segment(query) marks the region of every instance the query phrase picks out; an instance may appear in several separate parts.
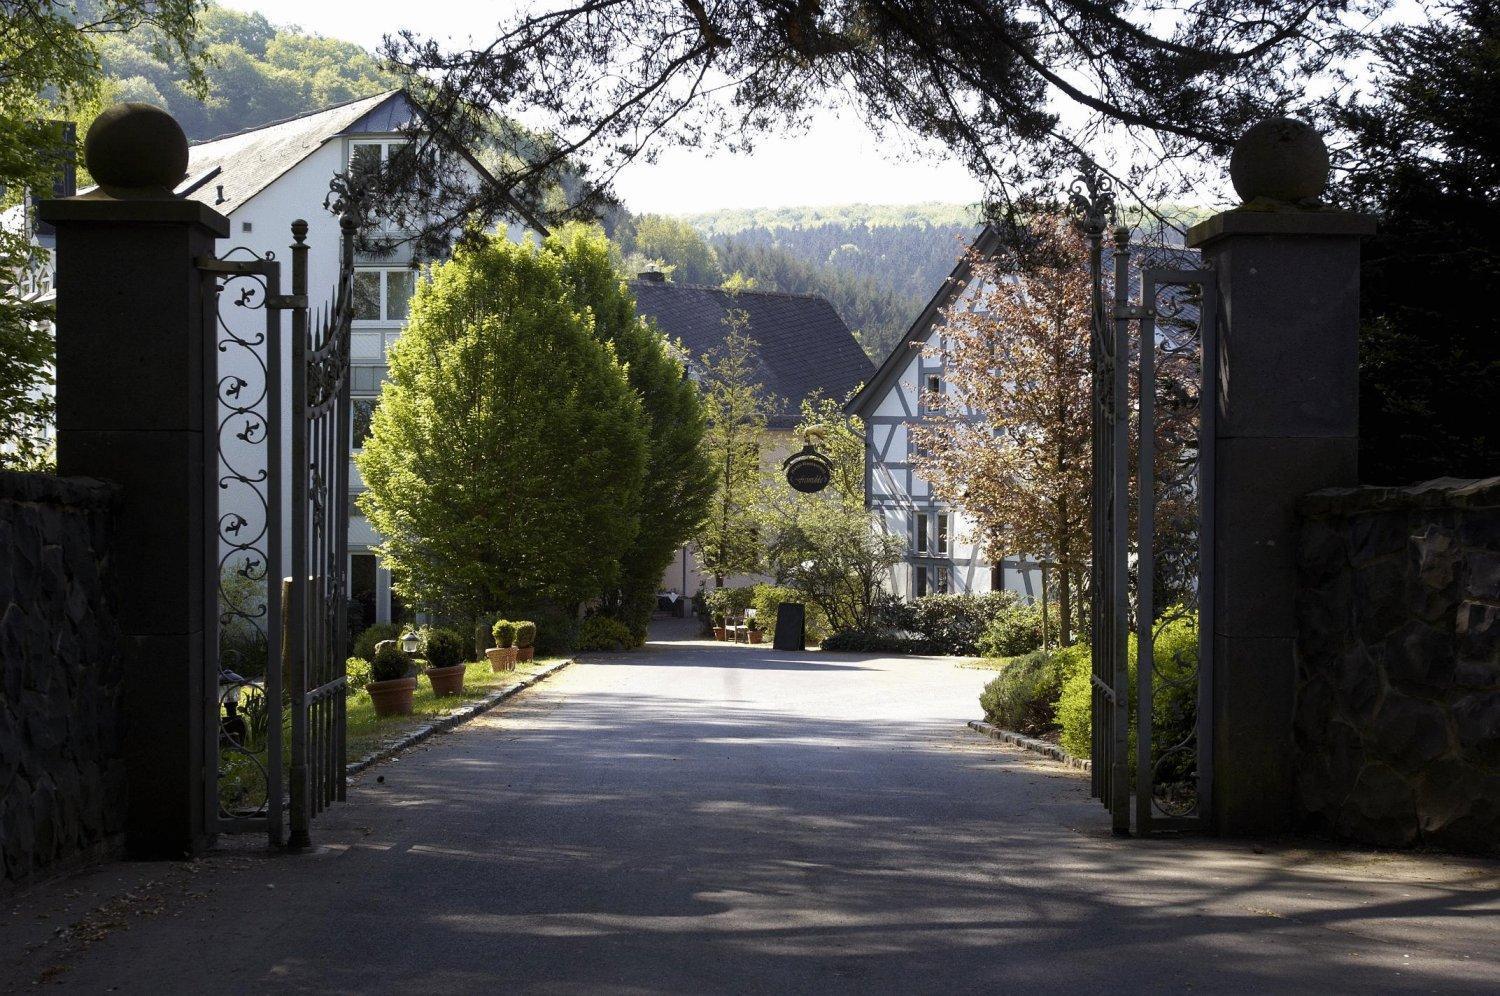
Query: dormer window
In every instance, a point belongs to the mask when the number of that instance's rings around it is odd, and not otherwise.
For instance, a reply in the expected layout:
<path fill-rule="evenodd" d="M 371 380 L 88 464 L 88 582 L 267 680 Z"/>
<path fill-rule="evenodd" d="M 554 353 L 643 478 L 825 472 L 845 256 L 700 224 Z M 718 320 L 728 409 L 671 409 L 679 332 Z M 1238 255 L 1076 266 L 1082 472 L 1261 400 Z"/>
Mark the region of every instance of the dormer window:
<path fill-rule="evenodd" d="M 389 160 L 394 149 L 407 144 L 407 139 L 351 140 L 349 161 L 351 166 L 358 165 L 368 169 L 373 169 Z"/>

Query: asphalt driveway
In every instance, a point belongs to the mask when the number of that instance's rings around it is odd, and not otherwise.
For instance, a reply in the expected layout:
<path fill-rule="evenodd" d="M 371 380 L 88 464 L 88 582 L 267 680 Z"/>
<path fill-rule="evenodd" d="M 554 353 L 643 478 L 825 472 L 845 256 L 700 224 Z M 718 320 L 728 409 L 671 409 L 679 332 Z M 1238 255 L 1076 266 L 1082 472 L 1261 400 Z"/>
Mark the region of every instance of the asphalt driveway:
<path fill-rule="evenodd" d="M 191 865 L 110 865 L 25 897 L 0 930 L 0 965 L 10 986 L 127 992 L 859 993 L 1153 991 L 1490 991 L 1500 988 L 1500 868 L 1488 862 L 1315 849 L 1299 843 L 1114 839 L 1083 775 L 967 731 L 986 674 L 943 660 L 776 651 L 685 641 L 575 665 L 491 714 L 358 778 L 346 803 L 316 825 L 317 852 L 272 858 L 236 845 Z"/>

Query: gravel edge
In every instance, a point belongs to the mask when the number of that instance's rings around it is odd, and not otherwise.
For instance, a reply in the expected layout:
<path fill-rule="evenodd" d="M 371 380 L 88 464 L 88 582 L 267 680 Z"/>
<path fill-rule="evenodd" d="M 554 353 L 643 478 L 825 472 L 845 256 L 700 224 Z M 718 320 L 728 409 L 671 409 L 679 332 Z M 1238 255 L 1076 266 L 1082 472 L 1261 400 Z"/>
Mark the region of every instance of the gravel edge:
<path fill-rule="evenodd" d="M 559 661 L 536 673 L 502 688 L 456 711 L 415 729 L 346 765 L 345 776 L 351 777 L 439 733 L 450 730 L 488 711 L 508 699 L 576 662 L 573 657 Z"/>

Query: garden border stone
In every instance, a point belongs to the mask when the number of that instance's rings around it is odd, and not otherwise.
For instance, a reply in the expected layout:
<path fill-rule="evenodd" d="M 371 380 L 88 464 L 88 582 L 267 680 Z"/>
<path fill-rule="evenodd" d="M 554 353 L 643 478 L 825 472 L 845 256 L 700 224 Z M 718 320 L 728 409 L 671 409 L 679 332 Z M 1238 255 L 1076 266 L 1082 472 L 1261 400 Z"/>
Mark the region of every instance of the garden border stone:
<path fill-rule="evenodd" d="M 967 723 L 969 728 L 994 740 L 1012 744 L 1042 755 L 1065 764 L 1071 768 L 1087 771 L 1091 770 L 1091 760 L 1076 758 L 1059 745 L 999 728 L 987 722 L 975 720 Z"/>
<path fill-rule="evenodd" d="M 351 777 L 420 743 L 439 733 L 450 730 L 492 709 L 497 705 L 576 662 L 576 658 L 566 658 L 536 673 L 504 687 L 483 698 L 387 742 L 375 750 L 346 765 L 346 777 Z"/>

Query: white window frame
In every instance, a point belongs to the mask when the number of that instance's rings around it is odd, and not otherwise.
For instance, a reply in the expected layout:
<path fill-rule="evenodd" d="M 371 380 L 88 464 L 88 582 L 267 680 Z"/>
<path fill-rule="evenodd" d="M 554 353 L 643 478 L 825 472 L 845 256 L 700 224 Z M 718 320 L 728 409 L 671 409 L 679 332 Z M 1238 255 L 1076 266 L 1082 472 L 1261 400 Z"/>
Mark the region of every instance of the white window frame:
<path fill-rule="evenodd" d="M 950 551 L 950 515 L 946 512 L 939 512 L 936 517 L 936 554 L 941 555 L 947 555 Z"/>
<path fill-rule="evenodd" d="M 410 140 L 405 138 L 358 138 L 349 140 L 347 162 L 352 163 L 357 148 L 374 146 L 380 148 L 380 154 L 379 161 L 383 164 L 389 160 L 391 148 L 408 144 Z"/>
<path fill-rule="evenodd" d="M 355 280 L 363 273 L 380 273 L 378 298 L 380 318 L 355 318 L 352 325 L 365 328 L 378 327 L 404 327 L 409 317 L 411 297 L 408 297 L 408 318 L 389 318 L 389 276 L 391 272 L 404 271 L 412 275 L 412 296 L 415 295 L 418 273 L 407 265 L 358 265 L 355 270 Z"/>

